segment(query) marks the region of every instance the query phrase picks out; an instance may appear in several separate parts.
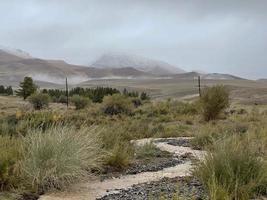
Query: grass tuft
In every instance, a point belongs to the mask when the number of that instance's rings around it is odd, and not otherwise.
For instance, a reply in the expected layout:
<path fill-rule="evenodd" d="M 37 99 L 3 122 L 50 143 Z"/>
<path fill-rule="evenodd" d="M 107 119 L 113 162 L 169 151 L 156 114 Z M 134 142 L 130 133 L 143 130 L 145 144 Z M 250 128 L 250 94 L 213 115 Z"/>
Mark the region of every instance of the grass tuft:
<path fill-rule="evenodd" d="M 80 179 L 93 168 L 99 167 L 103 156 L 101 148 L 101 144 L 99 140 L 98 135 L 95 129 L 83 127 L 82 129 L 77 130 L 73 127 L 69 126 L 54 126 L 43 132 L 42 130 L 38 129 L 31 130 L 24 139 L 24 151 L 23 153 L 24 157 L 20 164 L 22 171 L 22 175 L 24 178 L 25 184 L 31 186 L 34 190 L 41 191 L 45 191 L 49 189 L 57 188 L 58 189 L 64 187 L 78 179 Z"/>

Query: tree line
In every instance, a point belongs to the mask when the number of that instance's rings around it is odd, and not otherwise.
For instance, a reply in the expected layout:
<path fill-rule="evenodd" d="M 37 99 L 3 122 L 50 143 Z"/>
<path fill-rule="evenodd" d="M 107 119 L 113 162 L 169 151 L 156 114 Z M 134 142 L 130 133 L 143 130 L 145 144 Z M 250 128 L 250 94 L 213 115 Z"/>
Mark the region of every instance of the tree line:
<path fill-rule="evenodd" d="M 7 96 L 12 95 L 13 95 L 13 90 L 11 86 L 8 86 L 6 87 L 2 85 L 0 85 L 0 94 L 3 95 L 9 95 Z"/>
<path fill-rule="evenodd" d="M 80 87 L 76 87 L 74 88 L 73 88 L 68 91 L 68 95 L 71 97 L 77 95 L 91 99 L 93 103 L 100 103 L 102 102 L 104 97 L 110 95 L 117 94 L 121 94 L 125 96 L 132 97 L 140 98 L 142 100 L 146 100 L 150 99 L 149 95 L 145 92 L 140 93 L 136 91 L 128 91 L 125 87 L 122 92 L 115 88 L 107 87 L 85 88 Z M 32 78 L 30 77 L 25 77 L 23 81 L 20 83 L 19 88 L 16 92 L 15 90 L 17 96 L 21 96 L 24 100 L 33 94 L 37 92 L 38 86 L 34 83 Z M 49 95 L 53 102 L 62 103 L 66 103 L 67 101 L 67 95 L 66 90 L 54 89 L 43 89 L 38 92 L 40 93 Z"/>

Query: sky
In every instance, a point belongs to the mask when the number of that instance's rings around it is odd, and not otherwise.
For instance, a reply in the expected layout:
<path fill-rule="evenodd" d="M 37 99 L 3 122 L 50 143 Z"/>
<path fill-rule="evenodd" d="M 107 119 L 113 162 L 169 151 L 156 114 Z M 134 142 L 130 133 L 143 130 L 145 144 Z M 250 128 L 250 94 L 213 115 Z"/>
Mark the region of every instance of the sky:
<path fill-rule="evenodd" d="M 139 55 L 154 59 L 162 60 L 188 71 L 196 70 L 208 72 L 228 73 L 248 78 L 267 78 L 267 0 L 22 0 L 0 0 L 0 45 L 21 49 L 28 52 L 35 57 L 50 59 L 62 59 L 74 64 L 89 64 L 105 53 L 123 53 Z"/>

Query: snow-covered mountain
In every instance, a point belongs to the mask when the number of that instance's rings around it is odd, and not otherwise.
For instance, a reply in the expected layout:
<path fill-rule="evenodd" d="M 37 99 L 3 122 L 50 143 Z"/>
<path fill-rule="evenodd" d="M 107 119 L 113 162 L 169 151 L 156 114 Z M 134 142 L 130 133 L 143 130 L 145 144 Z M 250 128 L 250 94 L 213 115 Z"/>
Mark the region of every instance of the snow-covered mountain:
<path fill-rule="evenodd" d="M 0 45 L 0 50 L 4 51 L 12 55 L 22 58 L 26 59 L 28 58 L 32 58 L 32 57 L 29 53 L 24 51 L 20 49 L 16 49 L 9 47 L 7 47 Z"/>
<path fill-rule="evenodd" d="M 156 60 L 151 59 L 140 56 L 135 55 L 119 54 L 104 54 L 91 65 L 92 67 L 101 68 L 124 68 L 129 67 L 134 68 L 141 71 L 156 75 L 161 75 L 174 74 L 185 73 L 185 71 L 179 68 L 162 61 Z"/>

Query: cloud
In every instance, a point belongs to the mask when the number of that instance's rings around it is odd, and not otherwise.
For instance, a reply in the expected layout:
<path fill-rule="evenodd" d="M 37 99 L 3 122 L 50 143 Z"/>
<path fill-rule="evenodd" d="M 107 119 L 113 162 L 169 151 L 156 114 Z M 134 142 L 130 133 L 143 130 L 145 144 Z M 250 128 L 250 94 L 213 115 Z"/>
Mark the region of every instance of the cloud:
<path fill-rule="evenodd" d="M 196 69 L 213 72 L 231 73 L 253 78 L 267 76 L 267 58 L 266 54 L 267 46 L 267 1 L 263 0 L 197 0 L 114 0 L 27 0 L 23 1 L 17 0 L 0 0 L 0 16 L 2 20 L 0 28 L 0 44 L 26 50 L 36 57 L 63 59 L 73 63 L 83 64 L 92 62 L 95 58 L 106 52 L 115 51 L 137 54 L 153 58 L 161 59 L 170 63 L 188 70 Z"/>

